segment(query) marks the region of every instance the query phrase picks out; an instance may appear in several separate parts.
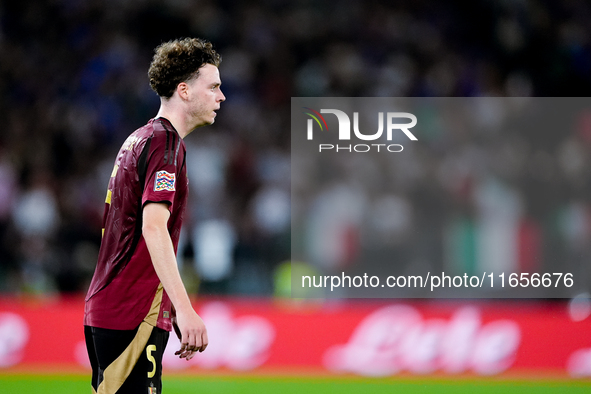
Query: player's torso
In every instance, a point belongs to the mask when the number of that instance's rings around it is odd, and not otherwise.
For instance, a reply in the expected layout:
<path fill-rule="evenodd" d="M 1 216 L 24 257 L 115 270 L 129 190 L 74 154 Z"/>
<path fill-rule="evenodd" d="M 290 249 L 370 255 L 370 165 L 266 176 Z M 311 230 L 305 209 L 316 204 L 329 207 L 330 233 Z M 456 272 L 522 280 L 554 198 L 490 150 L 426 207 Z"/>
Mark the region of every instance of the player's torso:
<path fill-rule="evenodd" d="M 188 194 L 188 189 L 185 162 L 185 146 L 178 134 L 167 121 L 158 119 L 150 122 L 130 135 L 120 149 L 109 181 L 103 221 L 103 236 L 96 270 L 87 295 L 87 317 L 85 324 L 122 329 L 141 321 L 149 307 L 157 287 L 160 282 L 153 268 L 149 254 L 141 233 L 141 223 L 142 207 L 145 203 L 162 200 L 169 204 L 171 215 L 167 226 L 176 250 Z M 168 297 L 164 297 L 163 304 L 169 303 Z"/>

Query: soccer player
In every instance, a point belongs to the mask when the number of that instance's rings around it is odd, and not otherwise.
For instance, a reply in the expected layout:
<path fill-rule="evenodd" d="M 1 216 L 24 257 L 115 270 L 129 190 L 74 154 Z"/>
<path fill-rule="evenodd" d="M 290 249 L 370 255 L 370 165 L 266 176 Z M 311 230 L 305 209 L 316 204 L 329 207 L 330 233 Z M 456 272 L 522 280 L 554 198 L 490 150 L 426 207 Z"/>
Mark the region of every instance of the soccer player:
<path fill-rule="evenodd" d="M 87 349 L 92 367 L 92 390 L 98 394 L 131 393 L 161 393 L 161 361 L 170 331 L 174 328 L 181 341 L 181 347 L 175 354 L 188 360 L 198 352 L 204 351 L 208 344 L 206 326 L 192 307 L 178 270 L 175 256 L 188 193 L 184 138 L 196 128 L 213 123 L 224 96 L 220 89 L 221 82 L 218 69 L 221 59 L 209 42 L 194 37 L 164 43 L 157 47 L 148 73 L 151 87 L 160 96 L 161 106 L 156 117 L 130 135 L 119 151 L 109 183 L 103 220 L 103 236 L 96 269 L 86 297 L 84 324 Z"/>

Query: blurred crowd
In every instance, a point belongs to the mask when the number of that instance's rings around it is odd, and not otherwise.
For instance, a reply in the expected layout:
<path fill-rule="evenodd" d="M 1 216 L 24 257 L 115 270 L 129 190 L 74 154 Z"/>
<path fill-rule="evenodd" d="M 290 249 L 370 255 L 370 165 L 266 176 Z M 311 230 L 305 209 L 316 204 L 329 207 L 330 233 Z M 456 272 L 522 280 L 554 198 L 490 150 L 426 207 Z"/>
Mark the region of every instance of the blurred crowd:
<path fill-rule="evenodd" d="M 591 5 L 584 1 L 487 1 L 314 1 L 64 0 L 1 1 L 0 5 L 0 111 L 5 119 L 0 139 L 0 291 L 42 293 L 84 292 L 93 271 L 100 240 L 100 229 L 107 183 L 116 153 L 126 136 L 156 114 L 160 101 L 147 82 L 147 70 L 155 47 L 165 40 L 192 35 L 210 40 L 223 58 L 220 70 L 226 100 L 214 125 L 194 132 L 187 140 L 191 201 L 179 252 L 179 263 L 192 293 L 272 295 L 275 268 L 290 257 L 290 98 L 302 96 L 398 96 L 586 96 L 591 88 Z M 539 258 L 554 259 L 569 253 L 589 255 L 590 213 L 588 178 L 591 158 L 591 114 L 582 112 L 578 129 L 556 131 L 561 135 L 532 147 L 517 144 L 521 148 L 507 153 L 505 172 L 510 173 L 526 160 L 533 160 L 532 168 L 548 171 L 564 168 L 572 174 L 572 193 L 547 193 L 543 181 L 517 184 L 517 192 L 531 199 L 532 220 L 541 220 L 556 207 L 570 210 L 569 232 L 574 246 Z M 445 235 L 424 218 L 441 207 L 441 198 L 478 199 L 464 182 L 449 188 L 437 187 L 429 171 L 418 173 L 407 196 L 383 201 L 382 212 L 399 212 L 414 230 L 409 237 L 421 237 L 433 247 L 419 250 L 437 252 Z M 426 169 L 441 169 L 442 176 L 476 165 L 480 154 L 499 153 L 493 144 L 479 145 L 477 152 L 467 145 L 471 137 L 445 133 L 431 140 L 441 155 L 417 157 Z M 400 256 L 410 262 L 420 260 L 413 256 Z M 550 199 L 551 211 L 543 202 Z"/>

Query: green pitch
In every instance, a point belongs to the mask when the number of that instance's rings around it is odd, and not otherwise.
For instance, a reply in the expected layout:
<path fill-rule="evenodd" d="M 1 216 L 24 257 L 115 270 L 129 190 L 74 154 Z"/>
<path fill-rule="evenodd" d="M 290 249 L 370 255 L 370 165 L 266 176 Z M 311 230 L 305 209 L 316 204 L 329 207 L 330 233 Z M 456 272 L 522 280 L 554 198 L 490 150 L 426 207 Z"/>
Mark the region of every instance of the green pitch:
<path fill-rule="evenodd" d="M 372 379 L 349 377 L 338 378 L 330 377 L 277 377 L 255 376 L 219 376 L 209 377 L 169 376 L 164 379 L 163 393 L 168 394 L 291 394 L 320 394 L 333 393 L 346 394 L 373 393 L 420 394 L 458 394 L 469 393 L 490 394 L 502 392 L 504 394 L 553 393 L 591 393 L 591 381 L 583 380 L 504 380 L 467 378 L 458 380 L 426 378 L 402 378 Z M 46 375 L 0 375 L 0 394 L 26 394 L 30 393 L 57 394 L 75 394 L 91 392 L 87 377 L 79 375 L 66 376 Z"/>

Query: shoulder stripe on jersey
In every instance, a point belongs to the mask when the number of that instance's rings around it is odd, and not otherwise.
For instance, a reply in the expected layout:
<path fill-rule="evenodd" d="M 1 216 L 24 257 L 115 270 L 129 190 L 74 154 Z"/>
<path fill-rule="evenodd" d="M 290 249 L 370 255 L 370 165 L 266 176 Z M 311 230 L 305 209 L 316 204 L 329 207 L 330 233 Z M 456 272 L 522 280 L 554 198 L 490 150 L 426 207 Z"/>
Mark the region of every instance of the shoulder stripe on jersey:
<path fill-rule="evenodd" d="M 181 143 L 181 139 L 180 137 L 177 144 L 174 160 L 175 167 L 177 164 L 178 155 Z"/>
<path fill-rule="evenodd" d="M 177 137 L 177 133 L 172 132 L 172 141 L 169 159 L 169 163 L 167 164 L 175 164 L 176 167 L 176 162 L 174 161 L 173 152 L 174 146 L 176 145 Z"/>
<path fill-rule="evenodd" d="M 185 167 L 186 159 L 186 152 L 185 152 L 183 157 L 183 161 L 180 169 L 181 173 L 183 170 L 184 165 Z"/>
<path fill-rule="evenodd" d="M 162 124 L 167 133 L 166 137 L 166 141 L 164 159 L 164 164 L 168 164 L 168 155 L 169 147 L 170 131 L 162 121 Z"/>
<path fill-rule="evenodd" d="M 138 160 L 138 172 L 141 188 L 142 186 L 142 194 L 145 187 L 145 180 L 147 172 L 147 159 L 151 144 L 153 138 L 149 138 L 146 142 Z M 141 200 L 140 203 L 141 206 Z"/>

